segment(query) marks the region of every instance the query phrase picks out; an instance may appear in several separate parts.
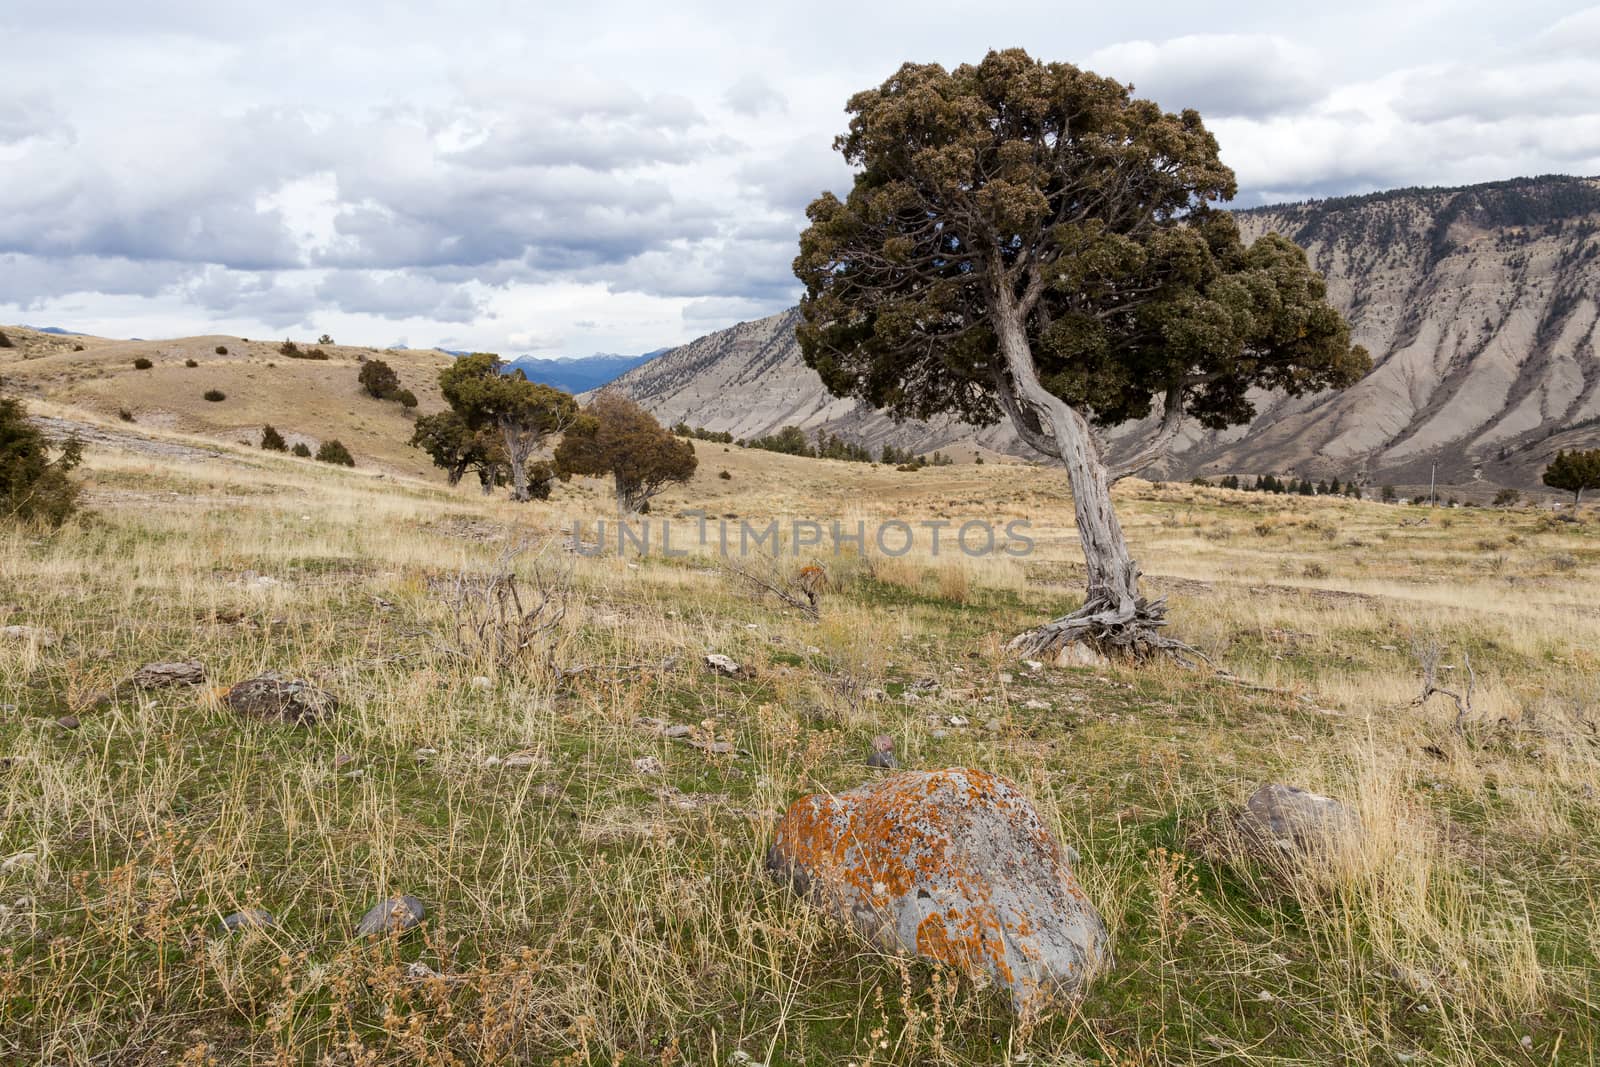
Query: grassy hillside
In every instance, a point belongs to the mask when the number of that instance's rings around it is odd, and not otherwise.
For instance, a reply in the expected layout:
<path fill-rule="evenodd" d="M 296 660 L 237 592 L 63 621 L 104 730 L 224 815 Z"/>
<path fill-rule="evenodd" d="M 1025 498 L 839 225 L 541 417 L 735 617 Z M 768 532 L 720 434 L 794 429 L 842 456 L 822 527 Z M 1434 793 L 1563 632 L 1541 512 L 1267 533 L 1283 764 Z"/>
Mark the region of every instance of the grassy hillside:
<path fill-rule="evenodd" d="M 1060 475 L 1024 466 L 931 468 L 911 474 L 700 445 L 701 472 L 654 508 L 766 517 L 1032 520 L 1039 550 L 1029 559 L 822 557 L 831 578 L 816 622 L 784 608 L 704 557 L 585 558 L 563 550 L 562 518 L 603 515 L 602 486 L 562 486 L 550 503 L 518 507 L 418 479 L 335 469 L 222 445 L 207 457 L 92 448 L 85 472 L 95 515 L 56 533 L 0 531 L 0 627 L 0 677 L 0 1062 L 733 1064 L 1592 1063 L 1600 1054 L 1600 778 L 1596 519 L 1563 523 L 1540 511 L 1427 510 L 1133 483 L 1117 494 L 1152 588 L 1170 596 L 1175 629 L 1226 671 L 1029 668 L 1002 655 L 1003 637 L 1075 601 L 1081 568 Z M 977 766 L 1013 777 L 1082 859 L 1078 873 L 1111 928 L 1118 962 L 1073 1014 L 1018 1027 L 995 992 L 877 954 L 765 876 L 761 861 L 776 816 L 799 795 L 865 782 L 869 738 L 892 733 L 907 767 Z M 1318 876 L 1283 882 L 1249 861 L 1208 859 L 1193 843 L 1209 812 L 1274 779 L 1322 790 L 1356 805 L 1370 830 L 1358 854 Z M 511 557 L 526 591 L 539 584 L 566 602 L 549 649 L 555 665 L 490 663 L 456 626 L 479 603 L 458 593 Z M 220 702 L 222 687 L 270 668 L 317 681 L 341 701 L 331 720 L 309 729 L 242 720 Z M 1476 670 L 1475 712 L 1457 734 L 1446 701 L 1412 707 L 1420 681 L 1412 643 L 1438 641 L 1447 667 Z M 350 937 L 357 918 L 380 898 L 403 891 L 428 906 L 422 931 L 373 944 Z M 97 697 L 146 662 L 192 657 L 205 663 L 208 686 Z M 271 910 L 279 926 L 224 937 L 218 919 L 251 906 Z M 116 398 L 62 352 L 59 365 L 73 396 Z M 265 351 L 226 363 L 237 389 L 268 382 Z M 735 657 L 751 677 L 727 679 L 701 668 L 708 651 Z M 704 748 L 665 738 L 649 719 L 686 725 Z"/>
<path fill-rule="evenodd" d="M 328 360 L 291 359 L 278 352 L 283 339 L 243 339 L 226 336 L 193 337 L 162 341 L 124 341 L 45 334 L 16 327 L 3 327 L 16 347 L 0 349 L 0 375 L 8 391 L 85 409 L 112 421 L 125 409 L 140 426 L 168 429 L 221 441 L 257 443 L 262 423 L 272 423 L 292 444 L 304 442 L 314 450 L 325 438 L 338 438 L 350 448 L 360 466 L 398 473 L 431 475 L 427 458 L 407 446 L 414 414 L 440 410 L 444 406 L 437 387 L 437 374 L 453 357 L 434 350 L 386 350 L 336 345 L 321 346 Z M 409 413 L 397 403 L 370 398 L 356 383 L 361 358 L 381 358 L 395 369 L 403 385 L 419 398 L 419 408 Z M 224 401 L 210 403 L 203 395 L 211 389 L 225 393 Z M 134 360 L 150 359 L 151 369 L 135 369 Z M 317 347 L 301 337 L 301 349 Z"/>

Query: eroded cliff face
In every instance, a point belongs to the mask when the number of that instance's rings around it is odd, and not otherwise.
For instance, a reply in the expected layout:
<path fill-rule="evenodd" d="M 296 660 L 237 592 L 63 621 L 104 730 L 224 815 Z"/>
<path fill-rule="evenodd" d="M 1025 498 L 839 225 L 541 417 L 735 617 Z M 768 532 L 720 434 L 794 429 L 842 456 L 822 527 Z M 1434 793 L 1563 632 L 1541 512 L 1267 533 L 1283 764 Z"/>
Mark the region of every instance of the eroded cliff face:
<path fill-rule="evenodd" d="M 1256 396 L 1257 417 L 1248 425 L 1217 433 L 1190 428 L 1164 470 L 1167 476 L 1267 472 L 1414 483 L 1425 482 L 1435 462 L 1442 481 L 1530 485 L 1556 448 L 1593 447 L 1600 439 L 1600 179 L 1546 177 L 1447 190 L 1407 190 L 1240 212 L 1240 226 L 1250 238 L 1276 230 L 1300 243 L 1329 280 L 1329 297 L 1350 319 L 1356 338 L 1373 353 L 1374 371 L 1349 391 L 1296 398 L 1267 394 Z M 1006 426 L 975 429 L 958 422 L 898 424 L 857 402 L 830 397 L 802 360 L 793 334 L 796 310 L 710 334 L 630 371 L 615 383 L 661 418 L 753 438 L 792 424 L 878 445 L 887 442 L 924 451 L 972 443 L 1027 455 Z M 1107 434 L 1112 451 L 1133 445 L 1145 428 L 1130 424 Z"/>

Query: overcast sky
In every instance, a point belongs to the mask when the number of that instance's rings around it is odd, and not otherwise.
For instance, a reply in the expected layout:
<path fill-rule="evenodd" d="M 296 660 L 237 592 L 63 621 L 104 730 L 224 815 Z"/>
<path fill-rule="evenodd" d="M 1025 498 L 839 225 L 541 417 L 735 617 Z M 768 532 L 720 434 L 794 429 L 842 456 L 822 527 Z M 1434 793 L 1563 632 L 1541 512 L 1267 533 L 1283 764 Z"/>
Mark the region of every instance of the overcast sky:
<path fill-rule="evenodd" d="M 117 336 L 334 336 L 341 342 L 556 355 L 647 351 L 787 307 L 798 295 L 790 268 L 806 202 L 824 188 L 844 191 L 849 176 L 830 148 L 850 93 L 879 83 L 906 59 L 955 65 L 1011 45 L 1123 79 L 1169 108 L 1200 108 L 1241 180 L 1241 205 L 1420 184 L 1457 184 L 1547 172 L 1600 174 L 1600 7 L 1557 2 L 1342 2 L 1302 14 L 1291 4 L 945 2 L 535 3 L 497 0 L 351 6 L 327 0 L 229 4 L 218 0 L 2 0 L 0 14 L 0 320 Z"/>

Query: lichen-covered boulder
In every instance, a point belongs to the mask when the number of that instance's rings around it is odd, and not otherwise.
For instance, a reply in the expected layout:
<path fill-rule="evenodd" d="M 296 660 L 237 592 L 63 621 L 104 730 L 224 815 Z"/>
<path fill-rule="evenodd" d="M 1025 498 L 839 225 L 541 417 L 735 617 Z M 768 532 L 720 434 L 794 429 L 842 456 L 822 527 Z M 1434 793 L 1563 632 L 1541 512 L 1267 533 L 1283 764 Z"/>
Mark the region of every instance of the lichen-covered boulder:
<path fill-rule="evenodd" d="M 335 712 L 338 703 L 332 695 L 306 681 L 288 679 L 273 671 L 234 685 L 223 697 L 223 702 L 239 715 L 309 727 Z"/>
<path fill-rule="evenodd" d="M 1029 1016 L 1076 993 L 1110 958 L 1107 934 L 1100 915 L 1075 880 L 1066 850 L 1053 838 L 1030 801 L 1008 780 L 976 769 L 898 772 L 840 795 L 808 795 L 795 803 L 780 822 L 767 866 L 819 905 L 845 919 L 882 950 L 917 955 L 952 966 L 978 979 L 989 977 L 1009 989 L 1014 1009 Z"/>

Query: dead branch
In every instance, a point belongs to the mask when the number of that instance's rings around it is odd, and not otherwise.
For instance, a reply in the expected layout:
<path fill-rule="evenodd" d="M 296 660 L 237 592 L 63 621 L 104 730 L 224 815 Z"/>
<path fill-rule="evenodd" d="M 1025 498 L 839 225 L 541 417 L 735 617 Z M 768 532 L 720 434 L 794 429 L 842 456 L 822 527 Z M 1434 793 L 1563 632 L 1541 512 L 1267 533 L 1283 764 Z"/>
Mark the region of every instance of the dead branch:
<path fill-rule="evenodd" d="M 1475 688 L 1475 677 L 1470 660 L 1470 653 L 1463 652 L 1463 663 L 1468 681 L 1464 693 L 1438 686 L 1438 674 L 1442 649 L 1435 638 L 1413 638 L 1412 647 L 1422 673 L 1422 686 L 1420 695 L 1411 703 L 1412 708 L 1424 706 L 1434 695 L 1441 695 L 1451 700 L 1457 708 L 1457 714 L 1451 728 L 1456 732 L 1461 732 L 1466 718 L 1473 713 L 1472 700 Z"/>
<path fill-rule="evenodd" d="M 762 575 L 742 566 L 730 559 L 724 557 L 719 560 L 718 568 L 778 597 L 781 602 L 802 612 L 812 619 L 820 618 L 816 602 L 816 589 L 802 585 L 800 594 L 790 590 L 781 577 Z"/>
<path fill-rule="evenodd" d="M 500 552 L 492 569 L 486 573 L 457 572 L 443 588 L 443 598 L 454 623 L 454 642 L 442 648 L 448 654 L 496 669 L 509 669 L 534 661 L 537 666 L 555 672 L 554 655 L 571 590 L 569 569 L 541 562 L 552 541 L 546 540 L 532 557 L 526 585 L 516 572 L 516 562 L 530 547 L 529 543 L 508 543 Z"/>

